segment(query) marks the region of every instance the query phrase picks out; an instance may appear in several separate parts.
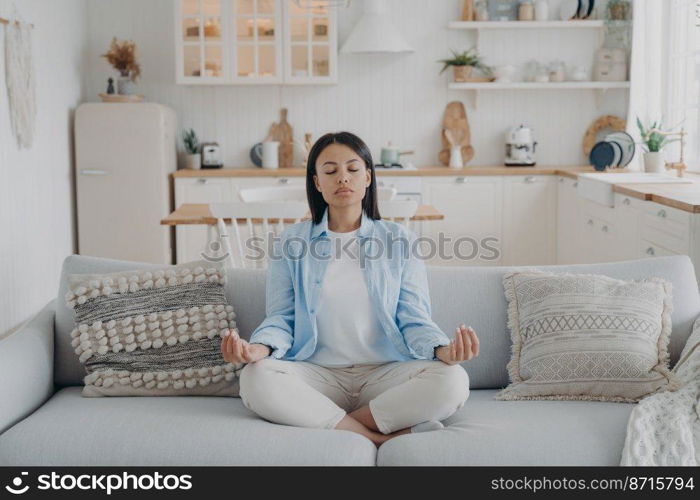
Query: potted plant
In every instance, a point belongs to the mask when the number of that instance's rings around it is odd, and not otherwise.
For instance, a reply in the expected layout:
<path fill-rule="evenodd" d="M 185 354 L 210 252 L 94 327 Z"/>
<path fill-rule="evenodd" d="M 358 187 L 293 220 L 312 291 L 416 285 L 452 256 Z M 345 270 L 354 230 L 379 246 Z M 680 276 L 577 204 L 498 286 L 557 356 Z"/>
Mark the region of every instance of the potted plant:
<path fill-rule="evenodd" d="M 451 65 L 454 69 L 454 82 L 463 82 L 468 81 L 471 77 L 472 72 L 474 68 L 478 68 L 486 73 L 490 73 L 490 68 L 482 63 L 480 56 L 475 52 L 474 48 L 471 48 L 461 53 L 451 50 L 453 56 L 452 58 L 440 60 L 439 62 L 443 63 L 443 67 L 439 74 L 441 74 Z"/>
<path fill-rule="evenodd" d="M 628 20 L 629 16 L 630 4 L 629 0 L 609 0 L 607 7 L 607 16 L 608 20 L 615 21 L 623 21 Z"/>
<path fill-rule="evenodd" d="M 679 139 L 676 138 L 672 139 L 668 139 L 667 134 L 662 128 L 661 122 L 653 122 L 650 127 L 646 128 L 637 116 L 637 125 L 639 129 L 642 140 L 641 144 L 645 150 L 644 157 L 645 172 L 663 172 L 665 169 L 665 162 L 662 149 L 668 144 Z"/>
<path fill-rule="evenodd" d="M 183 131 L 183 141 L 186 153 L 184 157 L 185 164 L 185 168 L 190 169 L 201 169 L 201 157 L 199 153 L 199 143 L 197 135 L 193 129 L 190 129 Z"/>
<path fill-rule="evenodd" d="M 134 42 L 130 41 L 120 41 L 115 37 L 113 37 L 108 52 L 101 55 L 121 74 L 117 81 L 117 94 L 128 95 L 133 94 L 133 82 L 136 82 L 140 74 L 140 66 L 137 60 L 137 48 Z"/>

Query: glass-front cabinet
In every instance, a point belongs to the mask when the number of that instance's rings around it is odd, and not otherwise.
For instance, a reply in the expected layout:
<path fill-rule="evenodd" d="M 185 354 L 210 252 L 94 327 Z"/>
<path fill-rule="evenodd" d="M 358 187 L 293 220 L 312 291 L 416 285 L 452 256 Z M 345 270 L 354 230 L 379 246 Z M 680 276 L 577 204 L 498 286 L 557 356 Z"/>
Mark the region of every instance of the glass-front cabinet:
<path fill-rule="evenodd" d="M 331 9 L 320 3 L 310 8 L 302 8 L 295 1 L 287 0 L 286 5 L 284 23 L 286 28 L 284 45 L 285 53 L 285 82 L 290 83 L 333 82 L 337 80 L 336 68 L 337 40 L 336 16 L 337 10 Z"/>
<path fill-rule="evenodd" d="M 309 3 L 290 0 L 179 0 L 176 4 L 176 83 L 181 84 L 304 84 L 337 83 L 337 11 L 316 1 L 313 7 L 299 6 Z"/>

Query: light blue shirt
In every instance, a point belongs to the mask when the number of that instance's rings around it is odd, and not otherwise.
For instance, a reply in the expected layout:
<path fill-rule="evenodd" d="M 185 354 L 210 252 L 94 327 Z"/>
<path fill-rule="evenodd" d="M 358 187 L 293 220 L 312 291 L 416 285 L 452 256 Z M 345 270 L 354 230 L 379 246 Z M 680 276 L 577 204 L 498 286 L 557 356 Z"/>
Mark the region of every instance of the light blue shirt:
<path fill-rule="evenodd" d="M 385 354 L 389 357 L 400 353 L 401 360 L 422 359 L 436 360 L 434 347 L 450 344 L 450 340 L 431 318 L 431 308 L 425 263 L 417 254 L 415 233 L 397 222 L 370 219 L 363 210 L 361 225 L 356 234 L 361 252 L 360 261 L 371 301 L 383 330 L 391 342 Z M 288 226 L 274 243 L 268 266 L 266 289 L 266 318 L 253 332 L 249 342 L 272 346 L 271 358 L 300 361 L 310 357 L 315 350 L 318 336 L 316 317 L 323 277 L 333 250 L 328 234 L 328 208 L 318 225 L 309 220 Z M 353 307 L 352 297 L 348 297 L 348 307 Z"/>

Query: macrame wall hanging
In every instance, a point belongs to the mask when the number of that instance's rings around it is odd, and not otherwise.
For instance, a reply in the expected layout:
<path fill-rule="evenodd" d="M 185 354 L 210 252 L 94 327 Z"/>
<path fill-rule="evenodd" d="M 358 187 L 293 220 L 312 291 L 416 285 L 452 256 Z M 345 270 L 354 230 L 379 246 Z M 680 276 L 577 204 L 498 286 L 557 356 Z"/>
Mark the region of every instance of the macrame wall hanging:
<path fill-rule="evenodd" d="M 32 56 L 31 30 L 33 26 L 21 19 L 13 3 L 12 5 L 12 16 L 8 19 L 0 18 L 0 24 L 4 25 L 5 35 L 5 74 L 10 116 L 10 123 L 19 148 L 31 148 L 34 140 L 36 112 L 35 77 Z"/>

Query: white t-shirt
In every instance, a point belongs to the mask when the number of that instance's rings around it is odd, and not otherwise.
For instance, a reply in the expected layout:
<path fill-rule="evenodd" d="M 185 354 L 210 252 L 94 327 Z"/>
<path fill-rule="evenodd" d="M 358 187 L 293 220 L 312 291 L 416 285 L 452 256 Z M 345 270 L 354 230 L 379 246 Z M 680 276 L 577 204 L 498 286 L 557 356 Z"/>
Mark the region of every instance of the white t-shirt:
<path fill-rule="evenodd" d="M 382 364 L 403 359 L 383 331 L 371 304 L 366 282 L 359 261 L 359 246 L 356 237 L 358 229 L 343 234 L 327 230 L 331 243 L 328 264 L 324 275 L 316 314 L 318 331 L 317 347 L 311 357 L 304 360 L 323 366 L 343 367 L 355 364 L 372 363 Z M 396 352 L 396 356 L 388 359 L 380 352 Z M 344 251 L 348 240 L 353 240 Z"/>

